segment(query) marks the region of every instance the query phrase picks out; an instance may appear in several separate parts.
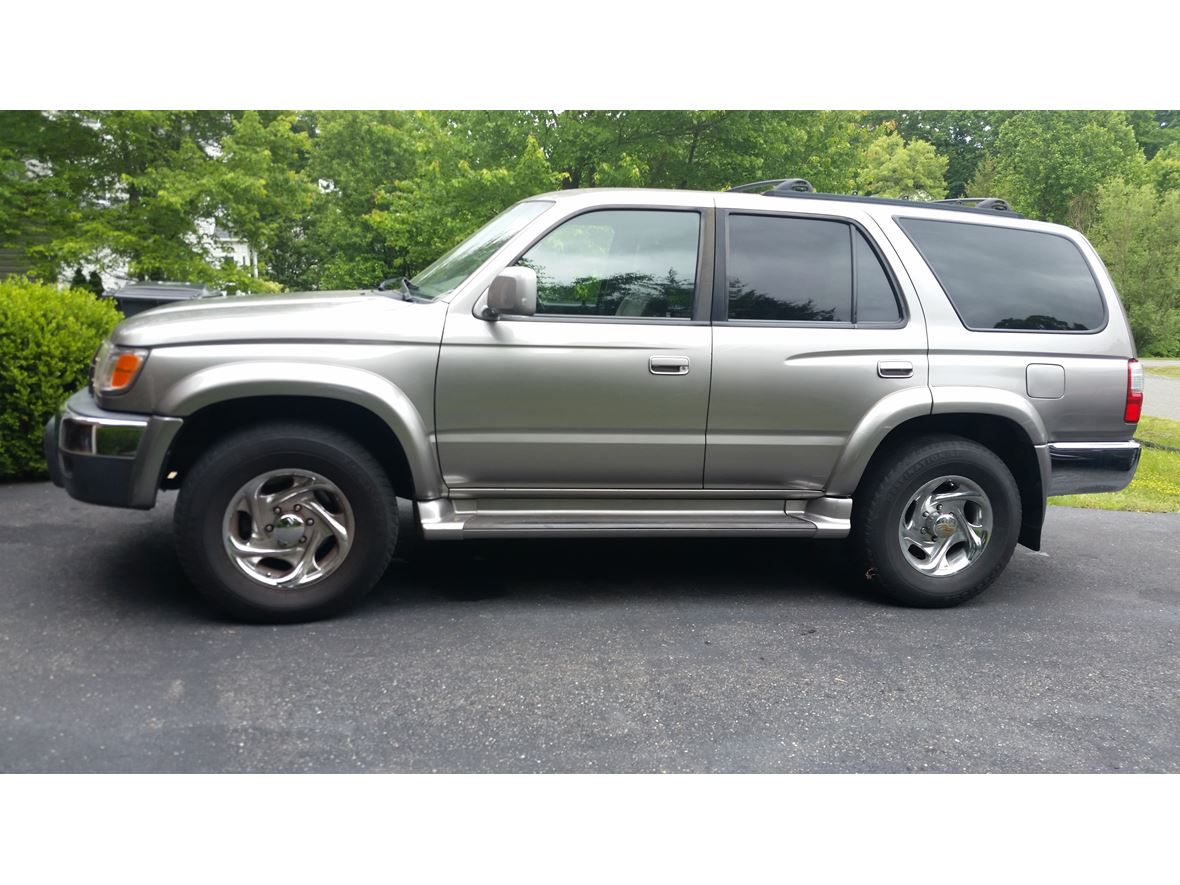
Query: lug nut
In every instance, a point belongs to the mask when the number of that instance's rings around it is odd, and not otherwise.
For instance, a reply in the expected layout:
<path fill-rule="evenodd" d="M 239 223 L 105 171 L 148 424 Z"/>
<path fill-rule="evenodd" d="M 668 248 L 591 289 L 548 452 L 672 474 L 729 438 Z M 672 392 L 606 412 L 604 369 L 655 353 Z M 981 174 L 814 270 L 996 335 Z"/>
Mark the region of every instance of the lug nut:
<path fill-rule="evenodd" d="M 281 513 L 281 509 L 279 506 L 275 506 L 274 508 L 273 506 L 273 512 L 277 514 Z"/>
<path fill-rule="evenodd" d="M 265 531 L 269 533 L 273 531 L 273 525 L 269 524 L 265 526 Z"/>
<path fill-rule="evenodd" d="M 302 509 L 300 504 L 295 504 L 293 508 L 293 510 L 297 512 L 301 510 Z"/>
<path fill-rule="evenodd" d="M 300 543 L 303 544 L 307 542 L 307 536 L 302 536 L 300 539 Z"/>
<path fill-rule="evenodd" d="M 310 526 L 314 524 L 314 520 L 310 518 L 309 517 L 306 521 L 306 525 Z"/>

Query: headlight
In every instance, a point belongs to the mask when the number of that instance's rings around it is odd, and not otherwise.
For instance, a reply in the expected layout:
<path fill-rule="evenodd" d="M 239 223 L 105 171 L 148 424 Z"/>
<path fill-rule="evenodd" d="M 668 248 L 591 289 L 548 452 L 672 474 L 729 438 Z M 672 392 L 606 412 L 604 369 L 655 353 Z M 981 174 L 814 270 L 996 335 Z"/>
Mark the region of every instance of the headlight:
<path fill-rule="evenodd" d="M 108 340 L 101 345 L 96 355 L 93 382 L 94 392 L 101 394 L 114 394 L 124 392 L 130 388 L 144 365 L 149 350 L 115 346 Z"/>

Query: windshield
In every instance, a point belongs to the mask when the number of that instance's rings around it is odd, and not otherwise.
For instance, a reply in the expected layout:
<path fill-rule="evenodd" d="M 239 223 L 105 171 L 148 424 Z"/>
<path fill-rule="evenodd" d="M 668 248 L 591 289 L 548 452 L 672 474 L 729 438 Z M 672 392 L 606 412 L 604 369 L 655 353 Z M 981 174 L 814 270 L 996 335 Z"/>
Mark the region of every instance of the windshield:
<path fill-rule="evenodd" d="M 451 290 L 461 283 L 498 249 L 527 224 L 553 205 L 553 201 L 526 201 L 517 204 L 504 211 L 467 239 L 452 249 L 413 278 L 407 287 L 414 296 L 434 298 Z"/>

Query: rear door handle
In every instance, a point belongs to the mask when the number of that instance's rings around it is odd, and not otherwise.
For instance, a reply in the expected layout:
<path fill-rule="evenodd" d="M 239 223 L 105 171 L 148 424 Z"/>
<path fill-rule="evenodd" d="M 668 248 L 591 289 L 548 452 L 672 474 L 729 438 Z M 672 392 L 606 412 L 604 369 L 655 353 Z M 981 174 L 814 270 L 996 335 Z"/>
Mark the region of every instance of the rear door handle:
<path fill-rule="evenodd" d="M 884 378 L 909 378 L 913 376 L 914 371 L 912 362 L 907 361 L 879 361 L 877 367 L 878 376 Z"/>
<path fill-rule="evenodd" d="M 649 371 L 653 374 L 676 375 L 684 375 L 688 373 L 690 368 L 690 362 L 688 357 L 680 356 L 650 356 L 649 361 Z"/>

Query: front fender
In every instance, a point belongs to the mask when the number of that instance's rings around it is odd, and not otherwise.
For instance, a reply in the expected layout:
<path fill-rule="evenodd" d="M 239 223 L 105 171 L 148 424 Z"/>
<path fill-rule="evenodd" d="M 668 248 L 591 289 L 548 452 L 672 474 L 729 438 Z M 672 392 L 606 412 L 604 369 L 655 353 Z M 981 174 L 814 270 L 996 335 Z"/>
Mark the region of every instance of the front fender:
<path fill-rule="evenodd" d="M 160 399 L 156 413 L 184 418 L 207 406 L 234 399 L 265 396 L 310 396 L 345 401 L 365 408 L 385 421 L 402 446 L 413 478 L 417 498 L 425 500 L 444 496 L 445 489 L 435 452 L 433 434 L 410 398 L 398 387 L 382 376 L 360 368 L 320 363 L 305 363 L 282 361 L 244 361 L 219 364 L 188 375 L 169 388 Z"/>

